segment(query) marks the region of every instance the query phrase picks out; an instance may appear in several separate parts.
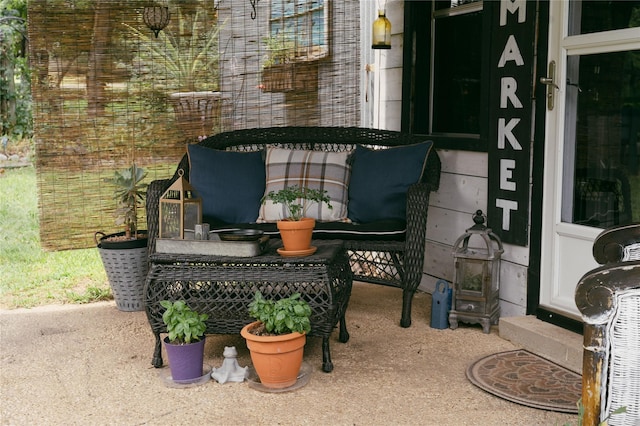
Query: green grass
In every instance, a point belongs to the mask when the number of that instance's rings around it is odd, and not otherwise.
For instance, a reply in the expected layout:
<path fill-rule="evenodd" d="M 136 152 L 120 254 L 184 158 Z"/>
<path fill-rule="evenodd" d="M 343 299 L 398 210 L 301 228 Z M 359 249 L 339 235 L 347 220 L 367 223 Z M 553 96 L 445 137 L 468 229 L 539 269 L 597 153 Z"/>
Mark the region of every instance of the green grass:
<path fill-rule="evenodd" d="M 0 176 L 0 308 L 30 307 L 48 304 L 85 303 L 112 298 L 105 272 L 97 249 L 92 249 L 45 252 L 40 248 L 36 182 L 35 170 L 32 166 L 18 169 L 5 169 Z"/>

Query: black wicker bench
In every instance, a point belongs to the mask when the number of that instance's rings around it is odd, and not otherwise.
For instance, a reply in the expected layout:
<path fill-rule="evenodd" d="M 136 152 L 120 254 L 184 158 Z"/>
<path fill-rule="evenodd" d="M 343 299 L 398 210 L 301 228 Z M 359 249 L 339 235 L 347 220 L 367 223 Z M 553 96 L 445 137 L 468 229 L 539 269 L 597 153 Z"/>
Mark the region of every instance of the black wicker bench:
<path fill-rule="evenodd" d="M 409 186 L 406 195 L 406 216 L 404 220 L 387 221 L 383 220 L 370 223 L 317 223 L 313 239 L 341 239 L 348 254 L 354 280 L 396 287 L 403 291 L 403 305 L 400 325 L 404 327 L 410 327 L 412 300 L 422 278 L 425 250 L 425 238 L 430 191 L 438 190 L 441 166 L 437 151 L 432 148 L 427 153 L 419 181 Z M 376 149 L 413 146 L 425 141 L 426 137 L 385 130 L 346 127 L 274 127 L 268 128 L 239 130 L 221 133 L 204 139 L 198 145 L 216 150 L 250 152 L 264 150 L 268 145 L 288 149 L 339 152 L 351 151 L 358 146 Z M 190 163 L 186 154 L 181 161 L 172 179 L 157 180 L 150 183 L 147 193 L 147 221 L 149 237 L 149 251 L 152 256 L 155 251 L 155 242 L 158 235 L 158 203 L 161 196 L 178 176 L 178 170 L 183 170 L 185 177 L 189 178 Z M 209 223 L 212 230 L 247 228 L 261 229 L 272 238 L 278 238 L 278 233 L 274 223 L 222 223 L 213 218 L 204 218 L 204 222 Z"/>

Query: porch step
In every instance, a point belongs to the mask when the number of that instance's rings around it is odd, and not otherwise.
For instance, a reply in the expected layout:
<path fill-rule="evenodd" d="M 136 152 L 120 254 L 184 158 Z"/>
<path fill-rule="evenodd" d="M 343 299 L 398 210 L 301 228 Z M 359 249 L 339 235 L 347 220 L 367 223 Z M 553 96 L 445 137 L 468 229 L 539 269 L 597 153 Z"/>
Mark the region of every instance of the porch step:
<path fill-rule="evenodd" d="M 582 349 L 583 339 L 582 335 L 564 329 L 540 320 L 533 316 L 512 317 L 500 318 L 499 323 L 499 336 L 529 351 L 563 366 L 568 369 L 578 373 L 582 373 Z"/>

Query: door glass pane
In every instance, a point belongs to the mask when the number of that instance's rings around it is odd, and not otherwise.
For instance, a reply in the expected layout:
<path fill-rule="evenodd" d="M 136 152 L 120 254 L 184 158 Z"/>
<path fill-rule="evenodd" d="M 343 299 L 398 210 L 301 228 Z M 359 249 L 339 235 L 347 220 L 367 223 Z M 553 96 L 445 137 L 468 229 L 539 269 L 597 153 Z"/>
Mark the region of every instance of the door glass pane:
<path fill-rule="evenodd" d="M 567 69 L 565 147 L 566 159 L 562 221 L 601 228 L 640 220 L 640 179 L 639 172 L 640 150 L 640 50 L 632 51 L 576 56 L 568 56 Z"/>
<path fill-rule="evenodd" d="M 569 35 L 575 35 L 622 29 L 640 26 L 640 1 L 625 0 L 611 1 L 600 1 L 591 0 L 587 1 L 574 1 L 570 2 L 570 14 L 573 20 L 569 24 Z"/>

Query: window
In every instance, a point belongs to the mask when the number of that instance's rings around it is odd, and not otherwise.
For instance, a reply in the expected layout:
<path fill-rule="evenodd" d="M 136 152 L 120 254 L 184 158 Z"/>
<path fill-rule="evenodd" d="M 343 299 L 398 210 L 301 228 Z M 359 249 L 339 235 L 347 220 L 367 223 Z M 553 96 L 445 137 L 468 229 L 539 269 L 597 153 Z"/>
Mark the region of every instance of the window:
<path fill-rule="evenodd" d="M 314 60 L 326 57 L 328 53 L 328 31 L 327 27 L 328 21 L 327 11 L 328 7 L 324 0 L 272 0 L 271 5 L 269 31 L 269 42 L 273 44 L 281 44 L 285 49 L 292 50 L 296 61 Z"/>
<path fill-rule="evenodd" d="M 483 11 L 483 1 L 455 0 L 407 1 L 405 28 L 410 28 L 405 33 L 405 55 L 412 55 L 414 62 L 414 69 L 404 76 L 405 90 L 403 110 L 408 113 L 403 117 L 402 130 L 414 133 L 429 135 L 439 147 L 475 151 L 486 151 L 486 123 L 488 119 L 488 108 L 483 108 L 482 99 L 488 98 L 488 86 L 482 84 L 488 77 L 489 32 L 483 30 L 487 17 Z"/>
<path fill-rule="evenodd" d="M 453 134 L 480 136 L 480 83 L 482 46 L 481 42 L 482 26 L 482 3 L 473 3 L 468 5 L 443 8 L 438 9 L 439 4 L 434 4 L 432 23 L 432 69 L 431 82 L 432 88 L 430 133 L 441 134 Z"/>

